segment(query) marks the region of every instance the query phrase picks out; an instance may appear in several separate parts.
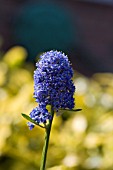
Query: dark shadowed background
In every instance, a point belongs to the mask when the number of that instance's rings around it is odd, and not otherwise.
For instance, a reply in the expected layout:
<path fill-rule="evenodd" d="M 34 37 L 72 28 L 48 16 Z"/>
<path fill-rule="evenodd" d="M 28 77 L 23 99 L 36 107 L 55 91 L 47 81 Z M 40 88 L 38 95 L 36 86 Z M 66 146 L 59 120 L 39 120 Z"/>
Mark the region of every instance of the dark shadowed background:
<path fill-rule="evenodd" d="M 22 0 L 9 0 L 7 1 L 1 0 L 0 11 L 0 36 L 3 41 L 1 47 L 2 51 L 7 51 L 11 47 L 15 45 L 21 45 L 25 47 L 28 51 L 28 56 L 29 60 L 33 61 L 36 56 L 40 53 L 52 49 L 56 49 L 61 50 L 69 54 L 74 67 L 76 69 L 82 73 L 89 76 L 96 72 L 113 72 L 113 0 L 89 0 L 91 1 L 83 0 L 85 1 L 79 0 L 76 1 L 72 0 L 68 1 L 68 0 L 63 1 L 56 0 L 52 1 L 48 0 L 44 1 L 35 0 L 31 1 Z"/>

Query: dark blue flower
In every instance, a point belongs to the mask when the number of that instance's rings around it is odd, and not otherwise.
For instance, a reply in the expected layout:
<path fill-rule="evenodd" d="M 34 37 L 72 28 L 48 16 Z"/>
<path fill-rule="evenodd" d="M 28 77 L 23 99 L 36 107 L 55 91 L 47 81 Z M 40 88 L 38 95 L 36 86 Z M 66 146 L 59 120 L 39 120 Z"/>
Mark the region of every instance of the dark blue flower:
<path fill-rule="evenodd" d="M 58 110 L 60 108 L 67 108 L 72 109 L 74 106 L 74 101 L 73 96 L 75 89 L 75 88 L 72 81 L 73 71 L 71 67 L 70 63 L 66 55 L 63 53 L 56 51 L 50 51 L 41 55 L 40 60 L 38 63 L 36 63 L 37 68 L 34 73 L 34 97 L 36 98 L 36 102 L 40 103 L 41 102 L 45 103 L 45 105 L 52 105 L 54 109 Z"/>
<path fill-rule="evenodd" d="M 39 106 L 32 110 L 31 114 L 30 112 L 30 117 L 37 123 L 46 123 L 47 120 L 51 119 L 51 115 L 50 114 L 46 108 L 47 105 L 51 105 L 52 106 L 54 110 L 59 111 L 57 110 L 61 108 L 66 109 L 64 108 L 72 109 L 74 106 L 74 100 L 73 96 L 75 91 L 75 87 L 72 80 L 73 72 L 69 61 L 67 56 L 64 53 L 56 51 L 50 51 L 45 53 L 40 56 L 40 61 L 36 63 L 36 65 L 37 69 L 34 72 L 34 97 L 36 100 L 37 103 L 38 101 Z M 33 125 L 34 124 L 28 126 L 32 129 Z"/>

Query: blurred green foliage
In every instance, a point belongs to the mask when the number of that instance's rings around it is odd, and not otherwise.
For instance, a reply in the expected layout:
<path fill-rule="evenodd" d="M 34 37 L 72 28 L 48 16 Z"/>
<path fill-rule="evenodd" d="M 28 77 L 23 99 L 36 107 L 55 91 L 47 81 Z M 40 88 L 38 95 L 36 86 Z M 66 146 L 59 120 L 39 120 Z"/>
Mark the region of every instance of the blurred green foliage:
<path fill-rule="evenodd" d="M 48 152 L 47 163 L 47 170 L 89 170 L 87 169 L 96 170 L 113 170 L 113 74 L 100 74 L 96 74 L 90 79 L 83 76 L 76 72 L 75 73 L 74 80 L 76 88 L 75 99 L 76 104 L 76 108 L 82 108 L 81 112 L 65 112 L 59 116 L 55 116 L 52 129 L 49 148 Z M 44 130 L 39 127 L 35 127 L 31 132 L 26 125 L 27 121 L 22 118 L 21 113 L 29 114 L 32 108 L 36 106 L 35 100 L 33 98 L 33 74 L 34 68 L 33 64 L 25 62 L 27 54 L 26 50 L 22 47 L 17 46 L 12 48 L 5 54 L 0 53 L 1 54 L 0 59 L 0 170 L 6 170 L 4 169 L 13 170 L 39 170 L 42 149 L 44 141 Z"/>

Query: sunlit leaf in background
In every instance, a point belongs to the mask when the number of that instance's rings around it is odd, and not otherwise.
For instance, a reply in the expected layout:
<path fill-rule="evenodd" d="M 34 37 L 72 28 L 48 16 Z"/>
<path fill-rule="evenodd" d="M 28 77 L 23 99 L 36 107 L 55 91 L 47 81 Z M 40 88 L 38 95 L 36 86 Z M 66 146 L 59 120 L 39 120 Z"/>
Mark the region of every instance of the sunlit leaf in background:
<path fill-rule="evenodd" d="M 26 49 L 20 46 L 16 46 L 14 47 L 13 47 L 5 53 L 4 58 L 3 60 L 11 67 L 17 66 L 22 64 L 25 60 L 27 56 L 27 51 L 25 50 Z"/>

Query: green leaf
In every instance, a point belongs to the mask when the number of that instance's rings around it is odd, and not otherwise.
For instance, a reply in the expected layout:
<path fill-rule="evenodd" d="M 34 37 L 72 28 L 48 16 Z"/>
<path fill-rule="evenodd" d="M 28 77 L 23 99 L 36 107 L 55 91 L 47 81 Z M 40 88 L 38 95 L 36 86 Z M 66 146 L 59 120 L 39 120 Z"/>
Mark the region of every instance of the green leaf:
<path fill-rule="evenodd" d="M 67 111 L 76 112 L 83 110 L 81 109 L 71 109 L 73 110 L 65 109 L 58 109 L 61 110 Z"/>
<path fill-rule="evenodd" d="M 23 113 L 22 112 L 22 116 L 27 120 L 35 124 L 36 125 L 40 126 L 41 128 L 45 128 L 45 126 L 41 126 L 41 125 L 37 123 L 27 115 Z"/>
<path fill-rule="evenodd" d="M 23 113 L 22 112 L 22 116 L 27 120 L 37 125 L 39 125 L 27 115 Z"/>

